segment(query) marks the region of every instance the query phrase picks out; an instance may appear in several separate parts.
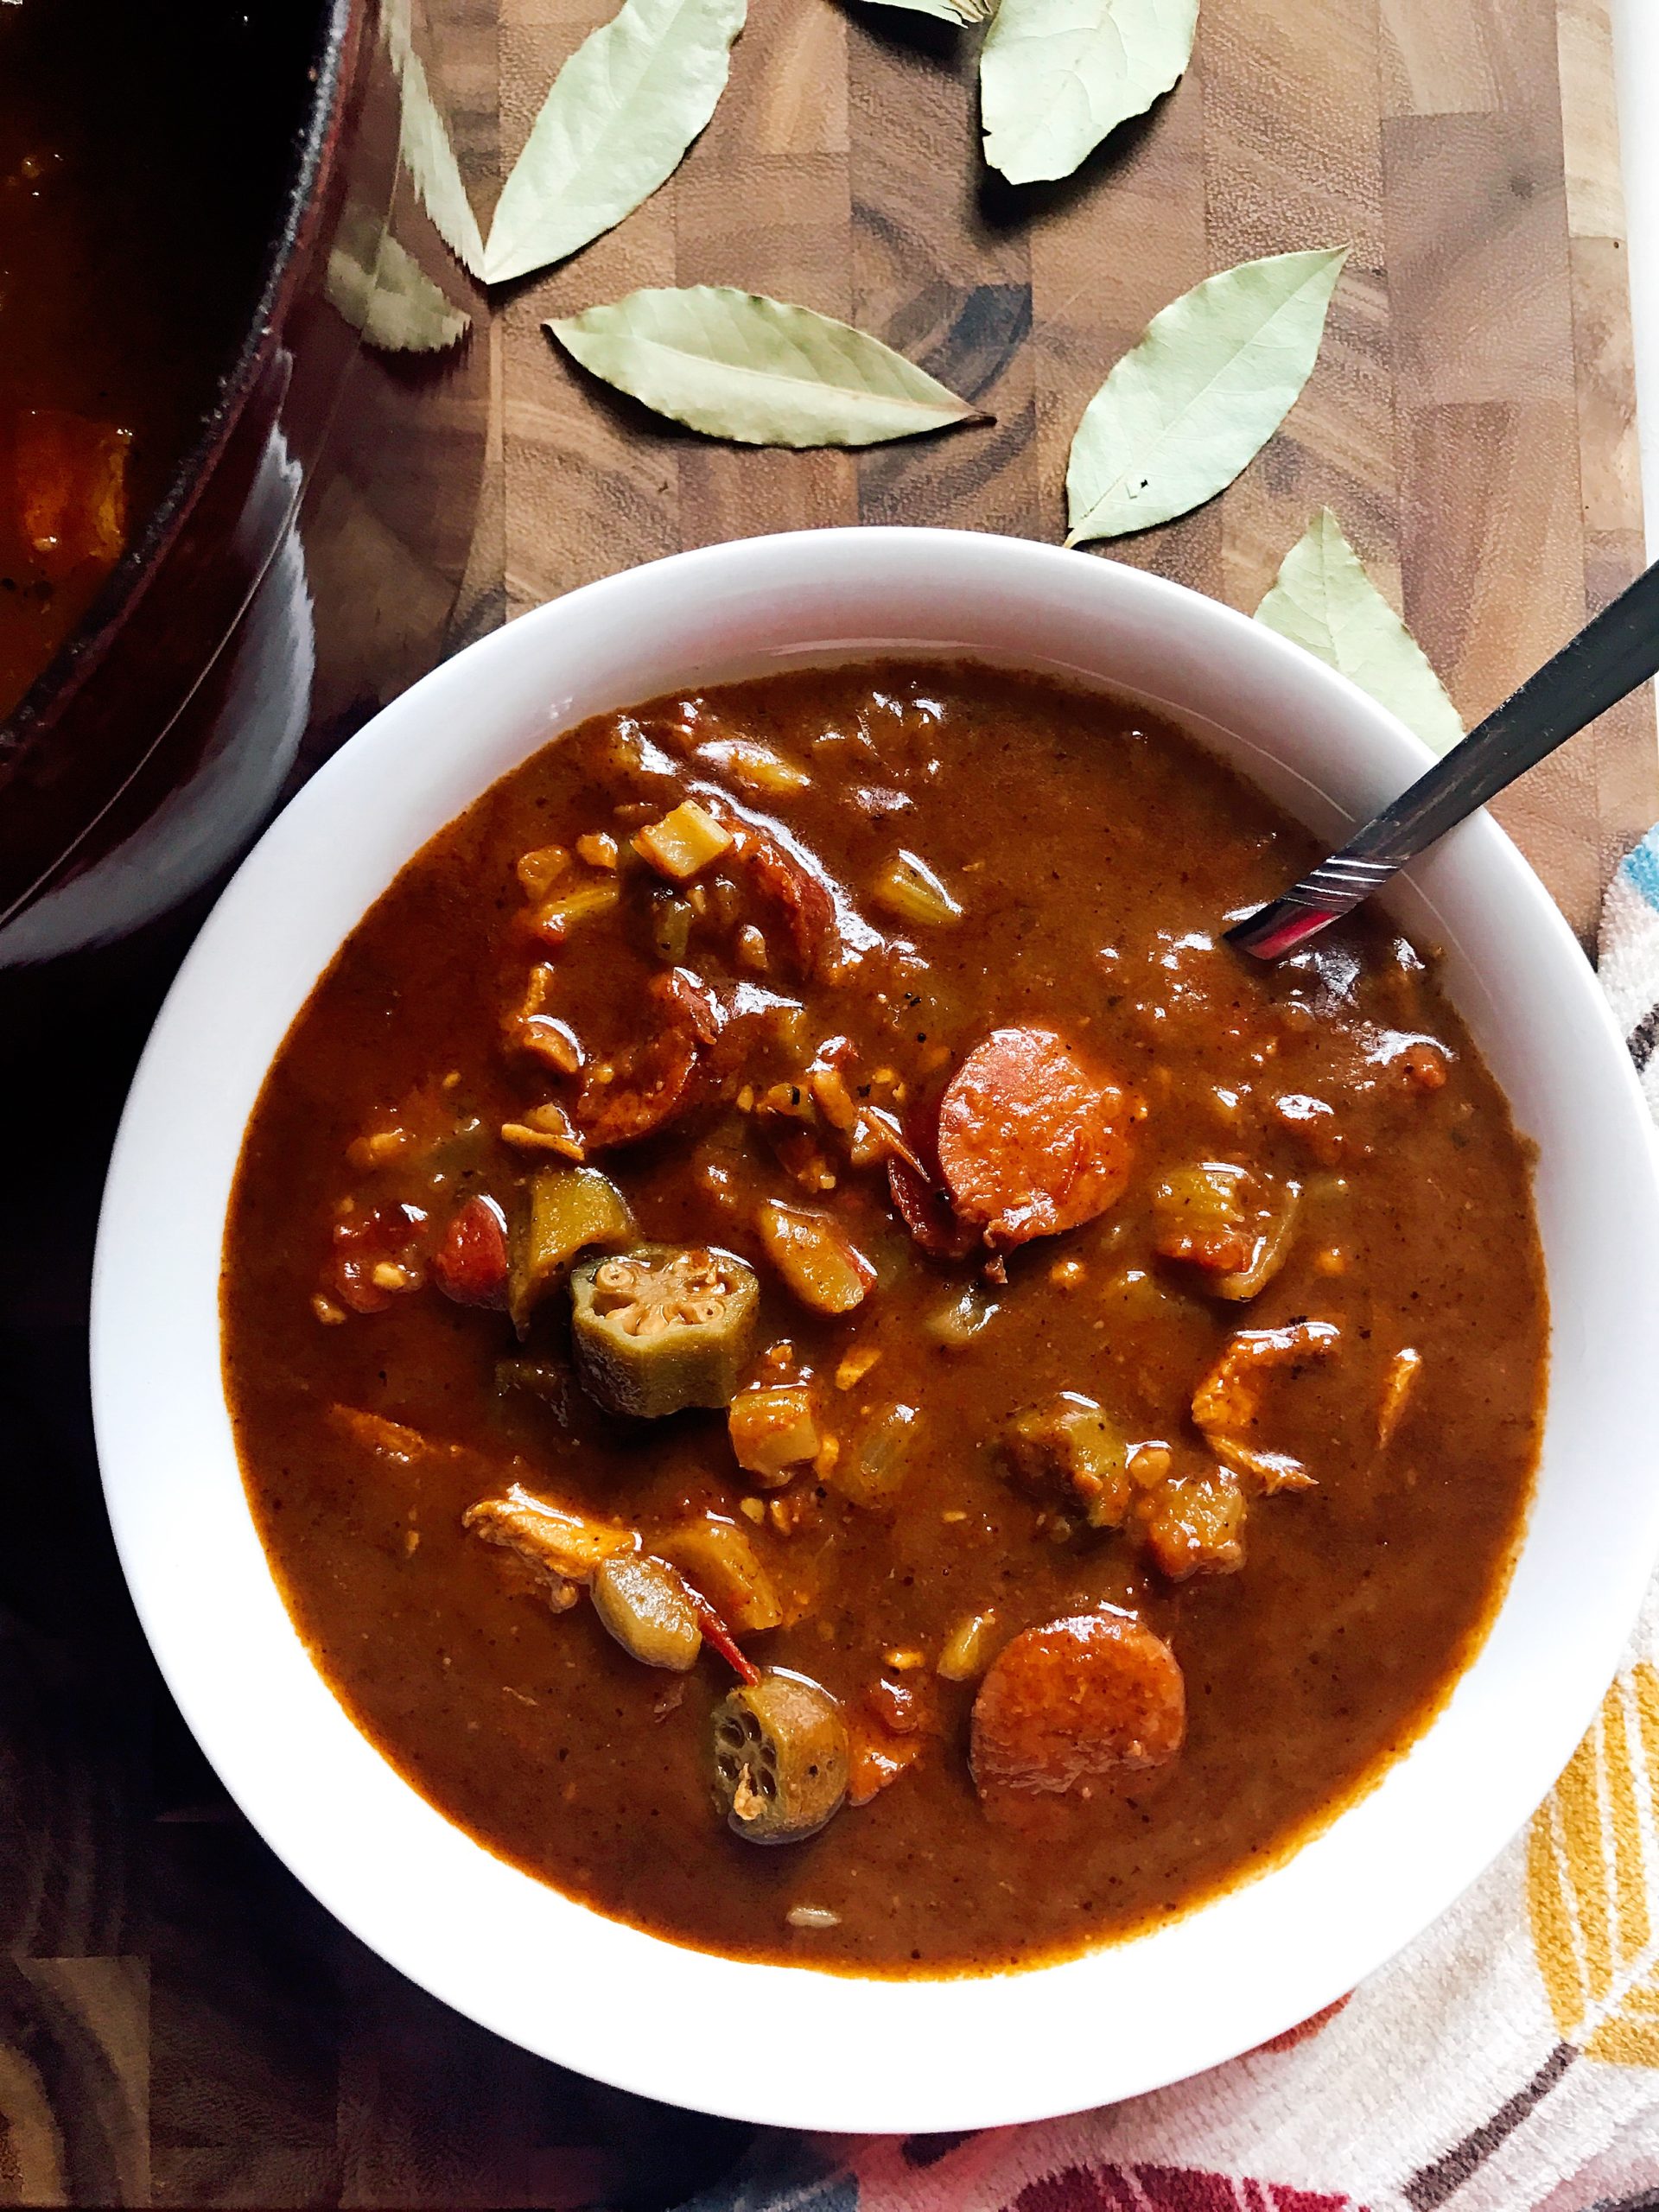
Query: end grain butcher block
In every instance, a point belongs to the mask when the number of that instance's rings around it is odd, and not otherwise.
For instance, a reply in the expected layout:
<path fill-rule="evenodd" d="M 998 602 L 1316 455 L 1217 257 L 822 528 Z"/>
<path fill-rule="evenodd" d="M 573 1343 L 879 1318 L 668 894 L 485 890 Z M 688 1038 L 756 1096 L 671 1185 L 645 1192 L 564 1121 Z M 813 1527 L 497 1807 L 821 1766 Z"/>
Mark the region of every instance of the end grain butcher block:
<path fill-rule="evenodd" d="M 1605 0 L 1204 0 L 1192 67 L 1176 91 L 1058 186 L 1010 188 L 978 161 L 971 33 L 861 0 L 753 0 L 725 100 L 672 182 L 632 219 L 512 303 L 502 343 L 505 576 L 512 610 L 635 561 L 740 534 L 853 521 L 939 524 L 1061 537 L 1066 450 L 1082 409 L 1109 365 L 1161 305 L 1212 270 L 1260 254 L 1340 243 L 1352 247 L 1316 373 L 1281 435 L 1222 499 L 1182 522 L 1110 550 L 1250 611 L 1317 508 L 1329 503 L 1472 722 L 1635 572 L 1642 555 L 1621 207 Z M 669 430 L 554 357 L 540 323 L 646 284 L 737 283 L 844 316 L 897 346 L 998 417 L 995 427 L 852 456 L 732 450 Z M 1635 701 L 1534 777 L 1500 810 L 1583 935 L 1612 861 L 1659 809 L 1649 708 Z M 605 0 L 505 0 L 498 44 L 504 150 L 515 150 L 556 63 L 608 10 Z"/>

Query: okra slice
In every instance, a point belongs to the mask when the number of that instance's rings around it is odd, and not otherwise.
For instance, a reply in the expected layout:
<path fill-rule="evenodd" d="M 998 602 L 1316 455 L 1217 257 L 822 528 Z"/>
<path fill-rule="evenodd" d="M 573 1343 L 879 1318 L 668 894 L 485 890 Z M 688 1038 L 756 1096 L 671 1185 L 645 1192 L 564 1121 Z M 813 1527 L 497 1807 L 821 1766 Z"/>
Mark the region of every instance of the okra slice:
<path fill-rule="evenodd" d="M 729 1405 L 752 1349 L 757 1317 L 758 1286 L 753 1272 L 741 1258 L 717 1249 L 647 1243 L 624 1254 L 592 1259 L 577 1267 L 571 1276 L 573 1346 L 578 1376 L 592 1398 L 612 1412 L 655 1419 L 690 1407 L 722 1408 Z"/>
<path fill-rule="evenodd" d="M 774 1845 L 800 1840 L 818 1832 L 839 1809 L 846 1796 L 849 1759 L 848 1733 L 837 1701 L 810 1678 L 771 1669 L 756 1683 L 731 1691 L 715 1710 L 712 1724 L 713 1780 L 716 1802 L 732 1831 L 752 1843 Z"/>

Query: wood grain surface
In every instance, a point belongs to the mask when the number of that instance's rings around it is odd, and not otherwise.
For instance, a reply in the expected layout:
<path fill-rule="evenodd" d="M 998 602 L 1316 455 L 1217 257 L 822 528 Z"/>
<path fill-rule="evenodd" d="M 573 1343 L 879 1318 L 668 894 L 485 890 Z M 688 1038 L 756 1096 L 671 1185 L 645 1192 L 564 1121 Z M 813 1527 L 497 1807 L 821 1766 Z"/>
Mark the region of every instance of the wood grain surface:
<path fill-rule="evenodd" d="M 737 535 L 855 520 L 941 524 L 1060 538 L 1067 447 L 1087 397 L 1154 312 L 1205 274 L 1249 256 L 1336 242 L 1351 245 L 1319 367 L 1283 434 L 1219 502 L 1109 552 L 1251 610 L 1314 510 L 1328 502 L 1423 643 L 1469 721 L 1485 712 L 1640 565 L 1641 529 L 1622 219 L 1605 0 L 1205 0 L 1193 67 L 1175 92 L 1061 184 L 1015 190 L 977 162 L 972 37 L 897 10 L 825 0 L 754 0 L 726 99 L 674 181 L 621 228 L 507 302 L 494 333 L 501 416 L 489 575 L 511 613 L 640 559 Z M 716 446 L 664 425 L 569 365 L 550 345 L 541 323 L 644 284 L 734 283 L 855 320 L 996 414 L 995 425 L 853 455 L 755 452 Z M 1585 937 L 1611 864 L 1659 810 L 1650 709 L 1643 697 L 1537 773 L 1499 810 Z M 557 61 L 609 11 L 609 0 L 506 0 L 468 27 L 480 174 L 515 150 Z"/>
<path fill-rule="evenodd" d="M 474 342 L 490 346 L 497 415 L 489 485 L 465 596 L 463 633 L 640 559 L 734 535 L 858 520 L 988 527 L 1058 542 L 1066 448 L 1084 402 L 1153 312 L 1206 273 L 1246 256 L 1334 242 L 1352 245 L 1318 370 L 1283 434 L 1219 502 L 1111 552 L 1251 609 L 1316 507 L 1328 502 L 1425 645 L 1467 719 L 1479 715 L 1637 569 L 1642 536 L 1605 0 L 1205 0 L 1194 67 L 1179 90 L 1062 184 L 1014 192 L 978 166 L 970 34 L 854 0 L 753 0 L 727 99 L 673 183 L 563 270 L 518 289 Z M 152 1670 L 121 1584 L 99 1498 L 86 1401 L 84 1319 L 92 1217 L 123 1082 L 153 1006 L 116 960 L 97 988 L 95 1045 L 0 1102 L 10 1158 L 33 1160 L 0 1232 L 0 2201 L 32 2204 L 672 2206 L 729 2167 L 751 2132 L 645 2105 L 531 2059 L 462 2021 L 366 1954 L 290 1880 L 226 1802 Z M 591 382 L 552 350 L 540 321 L 643 285 L 702 281 L 769 291 L 857 321 L 995 413 L 994 426 L 854 456 L 732 450 L 683 435 Z M 1631 702 L 1529 780 L 1503 812 L 1582 934 L 1613 860 L 1659 810 L 1650 709 Z M 556 67 L 612 0 L 435 0 L 434 53 L 483 208 Z"/>

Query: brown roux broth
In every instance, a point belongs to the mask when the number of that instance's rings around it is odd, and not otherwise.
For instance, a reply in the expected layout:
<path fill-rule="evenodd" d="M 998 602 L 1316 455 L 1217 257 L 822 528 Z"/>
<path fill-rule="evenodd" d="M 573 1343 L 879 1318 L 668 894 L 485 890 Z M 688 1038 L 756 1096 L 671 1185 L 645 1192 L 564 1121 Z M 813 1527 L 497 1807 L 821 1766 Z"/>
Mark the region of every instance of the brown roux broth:
<path fill-rule="evenodd" d="M 884 1006 L 863 986 L 810 988 L 810 1036 L 851 1035 L 866 1065 L 914 1070 L 931 1045 L 957 1060 L 992 1027 L 1046 1023 L 1117 1071 L 1147 1102 L 1128 1196 L 1101 1220 L 1012 1254 L 997 1318 L 966 1350 L 940 1350 L 921 1326 L 976 1270 L 925 1259 L 893 1224 L 880 1178 L 849 1172 L 831 1198 L 887 1280 L 850 1318 L 810 1316 L 760 1266 L 766 1322 L 815 1370 L 827 1426 L 842 1433 L 895 1401 L 922 1409 L 923 1436 L 890 1522 L 823 1491 L 817 1528 L 754 1539 L 784 1585 L 813 1593 L 806 1618 L 748 1644 L 855 1702 L 897 1646 L 937 1652 L 962 1616 L 995 1606 L 999 1636 L 1105 1602 L 1135 1606 L 1172 1644 L 1187 1679 L 1187 1747 L 1148 1784 L 1098 1792 L 1066 1835 L 1036 1842 L 987 1821 L 966 1768 L 970 1686 L 938 1684 L 944 1733 L 893 1786 L 803 1845 L 759 1849 L 728 1834 L 712 1812 L 703 1765 L 709 1712 L 731 1679 L 707 1651 L 671 1711 L 675 1678 L 638 1665 L 606 1636 L 586 1602 L 556 1618 L 460 1520 L 520 1453 L 537 1492 L 638 1524 L 743 1496 L 720 1414 L 689 1414 L 625 1433 L 573 1390 L 564 1428 L 540 1402 L 493 1387 L 506 1324 L 424 1291 L 331 1327 L 312 1313 L 340 1195 L 433 1197 L 411 1170 L 355 1171 L 346 1147 L 420 1088 L 459 1071 L 447 1108 L 496 1125 L 551 1088 L 501 1050 L 500 1014 L 523 991 L 517 855 L 612 823 L 619 800 L 674 801 L 706 763 L 627 783 L 606 765 L 610 719 L 587 723 L 503 779 L 411 861 L 351 938 L 295 1024 L 251 1121 L 227 1228 L 224 1298 L 227 1382 L 251 1505 L 289 1607 L 318 1663 L 362 1729 L 417 1788 L 493 1850 L 607 1913 L 715 1951 L 884 1973 L 1031 1963 L 1171 1914 L 1268 1865 L 1363 1787 L 1420 1732 L 1478 1644 L 1507 1579 L 1536 1455 L 1548 1323 L 1525 1147 L 1461 1023 L 1409 949 L 1376 916 L 1346 924 L 1298 963 L 1265 971 L 1212 942 L 1224 914 L 1279 889 L 1313 853 L 1307 836 L 1179 729 L 1140 710 L 982 669 L 896 664 L 773 677 L 705 696 L 702 713 L 811 768 L 812 789 L 772 809 L 876 922 L 866 887 L 900 842 L 957 888 L 969 912 L 955 929 L 910 932 L 928 962 L 887 968 Z M 1098 1397 L 1133 1436 L 1193 1440 L 1188 1402 L 1231 1332 L 1303 1316 L 1340 1325 L 1341 1357 L 1281 1389 L 1273 1441 L 1307 1460 L 1318 1486 L 1250 1501 L 1243 1570 L 1168 1583 L 1120 1535 L 1055 1537 L 1042 1499 L 1005 1478 L 991 1446 L 1014 1411 L 1059 1389 Z M 1212 1157 L 1305 1180 L 1310 1193 L 1289 1262 L 1249 1306 L 1224 1306 L 1149 1250 L 1149 1195 L 1162 1170 Z M 802 1194 L 731 1111 L 602 1155 L 649 1237 L 716 1243 L 758 1258 L 749 1221 L 759 1197 Z M 639 926 L 607 918 L 575 931 L 559 962 L 559 1012 L 599 1053 L 621 1046 L 654 962 Z M 485 1456 L 396 1465 L 330 1426 L 331 1403 L 377 1412 Z M 1334 1174 L 1271 1109 L 1284 1094 L 1322 1096 L 1342 1144 Z M 1375 1444 L 1385 1371 L 1404 1344 L 1426 1363 L 1391 1448 Z M 1447 1080 L 1431 1092 L 1401 1079 L 1401 1033 L 1440 1040 Z M 879 1346 L 881 1362 L 847 1393 L 830 1379 L 849 1343 Z M 841 1914 L 829 1931 L 786 1925 L 799 1903 Z M 495 1150 L 484 1184 L 505 1190 L 519 1162 Z M 558 1357 L 560 1323 L 549 1313 L 536 1339 Z M 1049 1272 L 1075 1258 L 1084 1280 L 1060 1288 Z"/>
<path fill-rule="evenodd" d="M 8 714 L 79 620 L 110 569 L 109 559 L 42 563 L 20 533 L 16 458 L 19 422 L 28 410 L 51 410 L 130 434 L 125 455 L 125 542 L 134 542 L 201 427 L 254 304 L 297 128 L 311 90 L 306 72 L 319 14 L 310 3 L 233 7 L 220 0 L 175 0 L 153 7 L 126 0 L 21 0 L 0 7 L 0 715 Z"/>

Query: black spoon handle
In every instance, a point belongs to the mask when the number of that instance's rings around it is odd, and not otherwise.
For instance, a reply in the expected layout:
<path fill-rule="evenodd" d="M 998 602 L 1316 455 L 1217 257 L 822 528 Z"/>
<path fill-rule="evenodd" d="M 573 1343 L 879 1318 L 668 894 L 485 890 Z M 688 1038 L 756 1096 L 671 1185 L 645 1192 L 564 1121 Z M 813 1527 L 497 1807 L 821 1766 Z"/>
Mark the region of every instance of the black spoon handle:
<path fill-rule="evenodd" d="M 1228 941 L 1266 961 L 1274 961 L 1330 925 L 1387 882 L 1398 869 L 1659 670 L 1659 564 L 1650 567 L 1472 731 L 1344 845 L 1284 894 L 1227 931 Z"/>

